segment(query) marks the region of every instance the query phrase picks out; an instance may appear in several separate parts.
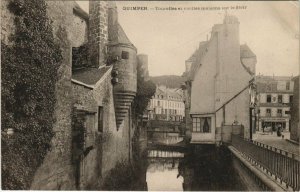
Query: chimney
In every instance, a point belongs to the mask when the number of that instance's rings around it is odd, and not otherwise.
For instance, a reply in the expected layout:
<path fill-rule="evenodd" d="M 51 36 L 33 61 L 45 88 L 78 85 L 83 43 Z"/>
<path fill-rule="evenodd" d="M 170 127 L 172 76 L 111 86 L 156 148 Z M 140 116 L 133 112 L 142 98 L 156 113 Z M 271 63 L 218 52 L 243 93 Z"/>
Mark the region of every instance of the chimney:
<path fill-rule="evenodd" d="M 107 48 L 108 36 L 108 8 L 107 1 L 89 1 L 89 34 L 88 38 L 89 42 L 89 59 L 90 65 L 96 67 L 100 67 L 101 65 L 105 65 L 106 61 Z"/>
<path fill-rule="evenodd" d="M 109 34 L 108 39 L 110 43 L 118 42 L 118 15 L 116 3 L 113 1 L 108 1 L 108 30 Z"/>

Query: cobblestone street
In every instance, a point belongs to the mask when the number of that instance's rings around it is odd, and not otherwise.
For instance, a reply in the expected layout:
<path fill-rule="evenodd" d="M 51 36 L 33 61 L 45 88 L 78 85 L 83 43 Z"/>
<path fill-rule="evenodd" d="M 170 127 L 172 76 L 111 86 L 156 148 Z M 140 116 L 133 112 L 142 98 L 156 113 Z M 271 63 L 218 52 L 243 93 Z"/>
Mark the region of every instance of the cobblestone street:
<path fill-rule="evenodd" d="M 288 132 L 283 132 L 284 138 L 280 137 L 277 136 L 276 132 L 273 132 L 273 134 L 265 132 L 266 133 L 260 132 L 256 132 L 253 137 L 253 140 L 269 145 L 274 147 L 288 151 L 299 155 L 300 151 L 299 145 L 291 143 L 285 139 L 290 139 L 290 133 Z"/>

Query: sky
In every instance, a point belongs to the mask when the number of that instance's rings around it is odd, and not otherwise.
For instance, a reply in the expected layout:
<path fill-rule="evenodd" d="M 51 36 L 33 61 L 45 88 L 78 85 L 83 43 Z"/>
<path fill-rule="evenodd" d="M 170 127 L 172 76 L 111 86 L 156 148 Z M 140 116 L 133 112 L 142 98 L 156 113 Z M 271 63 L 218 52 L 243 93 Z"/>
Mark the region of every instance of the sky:
<path fill-rule="evenodd" d="M 209 1 L 147 1 L 117 1 L 119 23 L 121 24 L 124 30 L 131 41 L 137 48 L 139 54 L 148 54 L 149 72 L 150 76 L 167 75 L 181 75 L 185 69 L 185 62 L 195 50 L 198 46 L 200 41 L 204 41 L 210 37 L 210 32 L 213 25 L 222 23 L 225 13 L 222 9 L 228 7 L 227 13 L 238 17 L 240 24 L 240 44 L 247 44 L 257 57 L 256 74 L 286 76 L 299 74 L 299 6 L 298 2 L 284 2 L 276 1 L 270 2 L 244 1 L 227 1 L 223 2 L 219 1 L 215 2 Z M 156 7 L 161 8 L 174 7 L 178 8 L 205 7 L 219 7 L 221 10 L 161 10 L 156 10 Z M 88 12 L 88 1 L 77 1 L 80 6 Z M 128 10 L 129 7 L 147 7 L 147 10 Z M 237 6 L 244 7 L 244 9 L 236 9 Z"/>

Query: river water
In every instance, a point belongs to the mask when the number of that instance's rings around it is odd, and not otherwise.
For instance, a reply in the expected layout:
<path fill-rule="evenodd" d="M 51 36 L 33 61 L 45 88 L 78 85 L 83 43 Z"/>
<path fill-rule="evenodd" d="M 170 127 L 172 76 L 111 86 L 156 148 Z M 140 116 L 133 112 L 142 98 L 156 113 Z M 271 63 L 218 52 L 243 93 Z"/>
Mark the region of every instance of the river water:
<path fill-rule="evenodd" d="M 186 190 L 191 191 L 197 190 L 198 191 L 205 191 L 209 190 L 216 191 L 241 191 L 246 189 L 246 187 L 239 177 L 232 165 L 232 161 L 230 153 L 225 147 L 217 148 L 214 146 L 205 146 L 197 149 L 193 149 L 188 152 L 177 152 L 173 150 L 165 151 L 157 149 L 148 150 L 147 157 L 147 168 L 145 169 L 146 173 L 145 179 L 146 189 L 150 191 L 182 191 Z"/>

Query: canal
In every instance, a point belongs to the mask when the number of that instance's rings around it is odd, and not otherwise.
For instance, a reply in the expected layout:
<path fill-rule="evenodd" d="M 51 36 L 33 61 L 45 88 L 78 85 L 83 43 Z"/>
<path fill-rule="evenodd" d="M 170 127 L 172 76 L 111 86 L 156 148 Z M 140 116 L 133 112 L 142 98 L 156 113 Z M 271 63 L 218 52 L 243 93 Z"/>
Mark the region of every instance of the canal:
<path fill-rule="evenodd" d="M 216 191 L 242 191 L 247 189 L 245 185 L 238 175 L 238 174 L 233 167 L 231 154 L 226 147 L 218 147 L 206 145 L 207 146 L 193 147 L 188 151 L 182 151 L 180 152 L 172 150 L 166 151 L 155 149 L 148 150 L 147 157 L 147 168 L 145 169 L 146 173 L 140 173 L 147 176 L 145 178 L 146 189 L 150 191 L 182 191 L 186 190 L 191 191 L 205 191 L 209 190 Z"/>
<path fill-rule="evenodd" d="M 116 168 L 112 177 L 109 177 L 109 182 L 102 190 L 128 190 L 132 191 L 136 190 L 141 191 L 223 191 L 246 191 L 251 189 L 260 190 L 260 188 L 249 188 L 248 178 L 244 177 L 241 170 L 238 165 L 237 161 L 226 146 L 207 145 L 167 145 L 163 142 L 166 138 L 161 138 L 158 141 L 151 139 L 157 143 L 155 143 L 145 140 L 143 147 L 140 146 L 136 151 L 140 151 L 142 153 L 135 153 L 134 158 L 131 164 L 131 167 L 127 167 L 121 164 Z"/>

